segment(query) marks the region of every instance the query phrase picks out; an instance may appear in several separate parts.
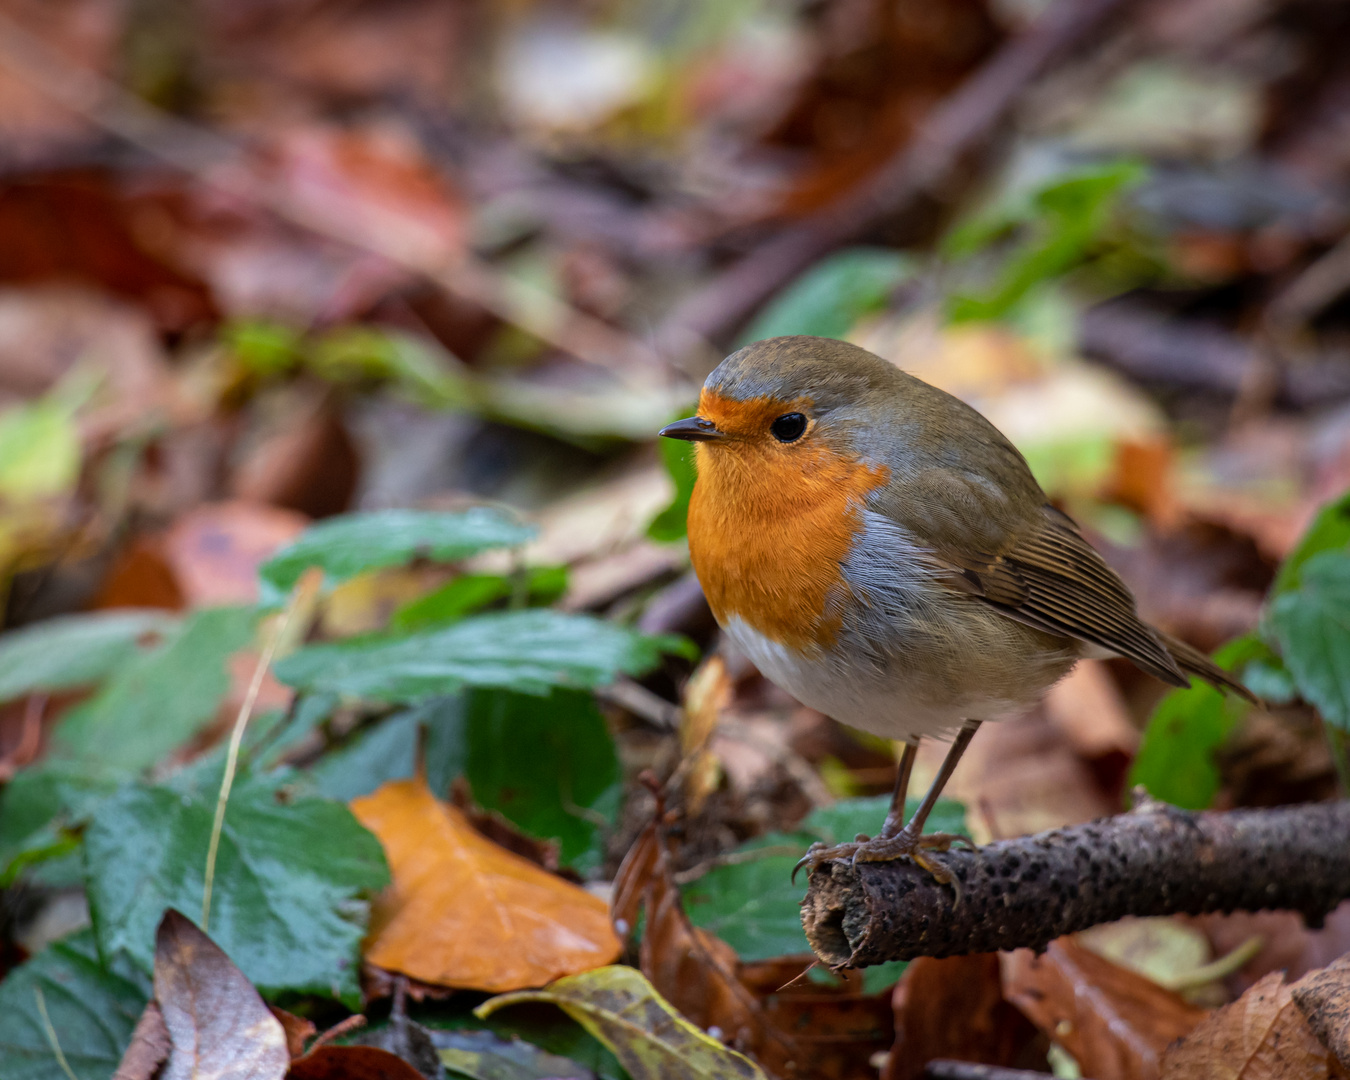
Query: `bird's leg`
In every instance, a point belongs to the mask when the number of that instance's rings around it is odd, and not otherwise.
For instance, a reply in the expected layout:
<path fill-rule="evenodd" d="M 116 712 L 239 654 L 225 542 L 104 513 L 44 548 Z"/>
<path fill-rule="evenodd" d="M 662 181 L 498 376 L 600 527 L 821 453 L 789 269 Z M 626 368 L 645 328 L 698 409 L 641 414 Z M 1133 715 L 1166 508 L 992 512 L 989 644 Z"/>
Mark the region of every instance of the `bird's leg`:
<path fill-rule="evenodd" d="M 908 788 L 919 745 L 919 737 L 911 737 L 906 740 L 897 768 L 897 773 L 889 809 L 881 831 L 879 835 L 885 839 L 895 835 L 902 829 Z"/>
<path fill-rule="evenodd" d="M 797 867 L 808 866 L 808 874 L 829 860 L 846 858 L 854 862 L 889 861 L 907 856 L 926 869 L 941 883 L 955 883 L 948 870 L 924 856 L 924 850 L 945 851 L 958 840 L 970 844 L 969 838 L 956 834 L 938 833 L 922 835 L 923 826 L 979 726 L 981 721 L 966 721 L 959 731 L 937 775 L 913 816 L 903 828 L 893 828 L 903 815 L 904 795 L 900 780 L 907 786 L 909 776 L 906 761 L 912 770 L 913 755 L 909 746 L 902 757 L 895 794 L 881 835 L 871 840 L 865 839 L 832 847 L 814 844 Z"/>

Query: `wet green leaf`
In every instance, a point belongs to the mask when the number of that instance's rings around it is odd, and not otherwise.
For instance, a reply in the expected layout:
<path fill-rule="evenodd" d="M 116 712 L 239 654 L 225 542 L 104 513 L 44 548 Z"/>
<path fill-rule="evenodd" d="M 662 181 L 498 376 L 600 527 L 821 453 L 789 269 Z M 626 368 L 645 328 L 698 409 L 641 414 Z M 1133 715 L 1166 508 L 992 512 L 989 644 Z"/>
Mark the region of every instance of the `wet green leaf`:
<path fill-rule="evenodd" d="M 20 772 L 0 793 L 0 886 L 10 884 L 18 873 L 26 867 L 68 854 L 78 847 L 78 839 L 74 830 L 88 819 L 98 804 L 118 789 L 121 779 L 89 765 L 49 761 Z"/>
<path fill-rule="evenodd" d="M 52 1048 L 53 1033 L 70 1070 L 81 1080 L 107 1080 L 115 1071 L 140 1015 L 151 995 L 150 977 L 119 955 L 106 967 L 100 960 L 91 931 L 86 930 L 54 943 L 0 981 L 0 1075 L 7 1080 L 70 1080 Z M 41 1014 L 44 1006 L 50 1028 Z"/>
<path fill-rule="evenodd" d="M 590 694 L 556 689 L 547 697 L 483 690 L 471 692 L 466 699 L 467 772 L 475 802 L 498 811 L 531 836 L 559 841 L 561 861 L 585 874 L 600 867 L 604 830 L 615 822 L 621 796 L 619 761 L 607 727 Z"/>
<path fill-rule="evenodd" d="M 33 693 L 67 690 L 98 683 L 140 654 L 144 638 L 169 634 L 178 624 L 178 620 L 160 611 L 114 610 L 89 614 L 61 616 L 0 635 L 0 702 Z"/>
<path fill-rule="evenodd" d="M 777 833 L 755 839 L 738 849 L 738 854 L 764 853 L 761 857 L 717 867 L 681 890 L 690 922 L 713 933 L 735 949 L 741 960 L 749 962 L 811 952 L 801 926 L 800 902 L 806 887 L 800 873 L 795 884 L 791 881 L 792 869 L 812 842 L 838 843 L 850 841 L 858 834 L 876 835 L 889 809 L 889 796 L 847 799 L 811 812 L 794 834 Z M 927 822 L 926 832 L 964 832 L 965 826 L 964 806 L 953 800 L 941 799 Z M 907 800 L 907 814 L 917 809 L 918 799 Z"/>
<path fill-rule="evenodd" d="M 158 649 L 138 655 L 125 662 L 94 697 L 76 706 L 59 722 L 53 737 L 53 756 L 92 763 L 104 769 L 131 772 L 150 767 L 198 733 L 216 714 L 230 685 L 227 658 L 251 642 L 258 617 L 253 608 L 215 608 L 202 610 L 188 617 L 180 630 Z"/>
<path fill-rule="evenodd" d="M 1300 587 L 1303 568 L 1311 558 L 1325 551 L 1347 551 L 1350 547 L 1350 491 L 1322 507 L 1294 549 L 1281 564 L 1270 593 L 1274 597 Z"/>
<path fill-rule="evenodd" d="M 1276 596 L 1269 609 L 1269 627 L 1278 643 L 1282 657 L 1304 699 L 1316 706 L 1325 721 L 1343 730 L 1350 729 L 1350 551 L 1325 550 L 1308 558 L 1297 575 L 1298 585 Z"/>
<path fill-rule="evenodd" d="M 766 1080 L 764 1072 L 753 1061 L 721 1044 L 680 1015 L 635 968 L 615 965 L 556 980 L 543 990 L 511 993 L 492 998 L 475 1011 L 482 1018 L 504 1007 L 523 1002 L 547 1002 L 559 1006 L 611 1050 L 634 1080 L 657 1080 L 674 1075 L 695 1080 Z"/>
<path fill-rule="evenodd" d="M 865 315 L 882 309 L 895 289 L 914 273 L 914 261 L 900 252 L 880 248 L 856 247 L 839 252 L 821 261 L 792 282 L 757 316 L 740 339 L 740 344 L 782 335 L 806 335 L 841 338 Z"/>
<path fill-rule="evenodd" d="M 454 622 L 493 603 L 517 597 L 533 606 L 547 605 L 555 601 L 567 590 L 568 568 L 561 566 L 532 567 L 518 577 L 499 575 L 461 575 L 440 588 L 404 606 L 394 614 L 389 627 L 396 631 L 410 631 Z"/>
<path fill-rule="evenodd" d="M 1130 773 L 1130 786 L 1142 784 L 1153 798 L 1187 809 L 1203 809 L 1211 805 L 1221 779 L 1213 756 L 1251 706 L 1234 695 L 1228 695 L 1197 678 L 1189 689 L 1174 689 L 1163 698 L 1151 716 Z M 1215 654 L 1214 661 L 1227 670 L 1235 670 L 1248 662 L 1269 656 L 1269 650 L 1254 636 L 1248 635 L 1228 643 Z"/>
<path fill-rule="evenodd" d="M 322 568 L 328 586 L 370 570 L 407 563 L 418 557 L 443 562 L 454 562 L 493 548 L 519 546 L 533 537 L 535 530 L 492 508 L 476 507 L 457 512 L 437 512 L 403 509 L 377 511 L 328 519 L 309 528 L 293 543 L 280 551 L 260 568 L 265 603 L 279 604 L 307 568 L 315 566 Z"/>
<path fill-rule="evenodd" d="M 653 668 L 663 652 L 683 650 L 684 644 L 677 639 L 649 637 L 589 616 L 540 609 L 480 615 L 442 628 L 399 636 L 377 636 L 340 643 L 304 647 L 276 665 L 279 680 L 309 692 L 327 692 L 395 703 L 409 703 L 454 692 L 463 686 L 492 687 L 542 695 L 553 687 L 591 688 L 609 683 L 621 673 L 637 674 Z"/>
<path fill-rule="evenodd" d="M 331 995 L 354 1007 L 359 1003 L 359 950 L 368 917 L 367 897 L 389 882 L 382 847 L 342 803 L 308 796 L 294 796 L 264 778 L 243 778 L 236 784 L 225 819 L 213 888 L 210 935 L 263 993 L 286 991 Z M 85 837 L 84 855 L 94 929 L 104 956 L 123 950 L 149 970 L 153 962 L 155 930 L 166 907 L 197 913 L 201 910 L 205 862 L 216 801 L 216 786 L 204 784 L 198 789 L 131 784 L 102 804 Z"/>

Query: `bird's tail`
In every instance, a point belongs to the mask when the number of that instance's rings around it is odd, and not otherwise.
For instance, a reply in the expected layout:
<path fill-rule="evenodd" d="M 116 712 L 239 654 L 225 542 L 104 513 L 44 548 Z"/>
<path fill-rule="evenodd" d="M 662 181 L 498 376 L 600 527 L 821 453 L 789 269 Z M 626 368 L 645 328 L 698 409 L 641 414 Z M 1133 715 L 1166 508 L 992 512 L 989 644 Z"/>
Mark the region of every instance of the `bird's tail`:
<path fill-rule="evenodd" d="M 1158 635 L 1166 646 L 1179 667 L 1186 673 L 1197 675 L 1218 687 L 1230 689 L 1253 704 L 1260 704 L 1260 699 L 1228 672 L 1222 669 L 1203 653 L 1185 642 L 1157 630 Z"/>

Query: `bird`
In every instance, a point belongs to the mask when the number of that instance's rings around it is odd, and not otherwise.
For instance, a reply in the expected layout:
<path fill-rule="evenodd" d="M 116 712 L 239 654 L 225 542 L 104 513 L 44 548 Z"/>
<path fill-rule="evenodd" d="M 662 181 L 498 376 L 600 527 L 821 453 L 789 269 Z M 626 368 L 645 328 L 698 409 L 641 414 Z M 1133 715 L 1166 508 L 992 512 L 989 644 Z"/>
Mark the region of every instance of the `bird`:
<path fill-rule="evenodd" d="M 951 874 L 926 854 L 968 839 L 955 834 L 922 832 L 927 818 L 981 723 L 1023 713 L 1083 658 L 1123 657 L 1168 685 L 1186 687 L 1194 675 L 1255 701 L 1249 690 L 1197 649 L 1141 619 L 1131 591 L 1038 484 L 1021 452 L 976 409 L 856 345 L 827 337 L 789 336 L 756 341 L 729 355 L 707 376 L 695 415 L 662 427 L 659 436 L 693 442 L 696 474 L 686 522 L 691 563 L 720 629 L 768 678 L 799 701 L 843 723 L 903 744 L 890 805 L 879 834 L 831 846 L 814 844 L 800 863 L 811 874 L 829 861 L 878 862 L 907 857 L 955 888 Z M 908 821 L 904 821 L 905 799 L 920 740 L 953 738 L 937 776 Z"/>

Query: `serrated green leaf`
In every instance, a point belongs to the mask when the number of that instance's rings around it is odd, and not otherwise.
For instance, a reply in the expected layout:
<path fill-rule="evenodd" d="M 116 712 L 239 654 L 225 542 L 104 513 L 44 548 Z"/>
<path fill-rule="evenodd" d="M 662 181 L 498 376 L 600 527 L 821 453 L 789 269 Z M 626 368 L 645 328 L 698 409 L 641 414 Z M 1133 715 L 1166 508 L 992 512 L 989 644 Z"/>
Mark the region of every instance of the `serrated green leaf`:
<path fill-rule="evenodd" d="M 535 530 L 490 507 L 475 507 L 463 511 L 446 512 L 394 509 L 332 518 L 312 526 L 295 541 L 268 560 L 259 570 L 265 604 L 279 604 L 308 567 L 322 568 L 328 586 L 370 570 L 404 564 L 420 557 L 442 562 L 455 562 L 490 549 L 522 545 L 535 535 Z"/>
<path fill-rule="evenodd" d="M 1250 704 L 1233 695 L 1227 695 L 1211 685 L 1196 678 L 1189 688 L 1170 691 L 1155 709 L 1146 728 L 1130 772 L 1129 786 L 1143 785 L 1153 798 L 1187 809 L 1204 809 L 1211 804 L 1221 781 L 1214 756 L 1247 711 Z M 1270 652 L 1253 634 L 1230 641 L 1213 655 L 1215 662 L 1226 670 L 1235 670 L 1250 661 L 1264 659 Z"/>
<path fill-rule="evenodd" d="M 771 834 L 743 844 L 738 853 L 764 852 L 762 857 L 717 867 L 683 888 L 682 895 L 690 921 L 730 944 L 742 961 L 750 962 L 811 952 L 801 926 L 800 902 L 806 885 L 791 882 L 792 869 L 813 841 L 835 844 L 852 840 L 858 833 L 877 834 L 891 803 L 888 795 L 844 800 L 813 811 L 804 819 L 800 830 L 791 834 Z M 965 832 L 965 808 L 956 800 L 940 799 L 926 823 L 926 832 Z M 907 800 L 907 815 L 917 809 L 918 799 Z"/>
<path fill-rule="evenodd" d="M 178 625 L 177 619 L 161 611 L 116 610 L 58 617 L 0 635 L 0 702 L 34 693 L 66 690 L 98 683 L 140 654 L 142 641 L 149 635 L 164 636 Z"/>
<path fill-rule="evenodd" d="M 56 1056 L 39 1004 L 39 996 L 68 1066 L 80 1080 L 106 1080 L 113 1075 L 151 993 L 150 978 L 120 955 L 107 967 L 101 963 L 91 931 L 86 930 L 56 942 L 7 975 L 0 985 L 0 1075 L 7 1080 L 70 1080 Z"/>
<path fill-rule="evenodd" d="M 390 629 L 396 631 L 411 631 L 454 622 L 493 603 L 518 595 L 534 607 L 553 603 L 567 590 L 568 570 L 563 566 L 532 567 L 517 578 L 503 575 L 460 575 L 440 588 L 400 608 L 390 620 Z"/>
<path fill-rule="evenodd" d="M 1350 730 L 1350 551 L 1326 550 L 1311 556 L 1301 567 L 1297 587 L 1275 597 L 1269 612 L 1269 626 L 1279 644 L 1281 654 L 1304 699 L 1316 706 L 1325 721 L 1343 730 Z"/>
<path fill-rule="evenodd" d="M 74 830 L 91 816 L 98 804 L 120 788 L 121 779 L 111 777 L 100 769 L 86 765 L 49 761 L 20 772 L 0 793 L 0 886 L 8 885 L 26 867 L 71 853 L 79 845 Z"/>
<path fill-rule="evenodd" d="M 603 856 L 603 829 L 615 821 L 621 797 L 619 761 L 607 727 L 590 694 L 558 689 L 545 698 L 500 691 L 471 691 L 466 700 L 467 774 L 475 802 L 500 812 L 529 835 L 559 841 L 561 862 L 585 874 L 598 868 Z M 531 747 L 529 754 L 519 753 L 521 747 Z"/>
<path fill-rule="evenodd" d="M 526 1002 L 546 1002 L 560 1007 L 614 1053 L 634 1080 L 658 1080 L 676 1076 L 693 1080 L 766 1080 L 765 1074 L 753 1061 L 721 1044 L 680 1015 L 636 969 L 617 964 L 556 980 L 543 990 L 508 993 L 488 1000 L 475 1011 L 482 1018 L 505 1006 Z"/>
<path fill-rule="evenodd" d="M 400 636 L 380 636 L 303 648 L 277 664 L 275 672 L 280 681 L 309 692 L 326 692 L 394 703 L 410 703 L 447 694 L 466 686 L 507 689 L 543 695 L 556 686 L 586 689 L 609 683 L 621 673 L 638 674 L 655 666 L 663 652 L 684 649 L 679 639 L 649 637 L 599 619 L 549 610 L 527 610 L 480 615 L 443 628 Z"/>
<path fill-rule="evenodd" d="M 154 651 L 136 656 L 124 664 L 94 697 L 70 710 L 56 728 L 53 739 L 53 756 L 92 763 L 104 769 L 131 773 L 151 766 L 191 738 L 215 716 L 230 684 L 227 659 L 252 640 L 258 616 L 254 608 L 212 608 L 193 613 L 171 639 Z"/>
<path fill-rule="evenodd" d="M 353 1008 L 359 1003 L 359 947 L 368 919 L 367 897 L 389 883 L 388 871 L 380 844 L 341 803 L 305 796 L 290 798 L 267 780 L 245 778 L 235 786 L 224 822 L 213 885 L 210 935 L 263 993 L 290 991 L 336 996 Z M 193 793 L 165 786 L 131 784 L 102 804 L 84 839 L 85 867 L 94 928 L 103 956 L 123 950 L 148 970 L 153 964 L 155 929 L 166 907 L 194 913 L 201 911 L 205 861 L 217 795 L 211 787 Z"/>
<path fill-rule="evenodd" d="M 740 344 L 783 335 L 807 335 L 842 339 L 863 315 L 882 309 L 896 287 L 914 273 L 915 265 L 912 259 L 899 252 L 879 248 L 857 247 L 838 252 L 816 264 L 792 282 L 756 317 L 740 339 Z"/>
<path fill-rule="evenodd" d="M 1275 597 L 1300 587 L 1303 568 L 1311 558 L 1325 551 L 1345 551 L 1350 548 L 1350 491 L 1322 507 L 1293 550 L 1281 564 L 1271 589 L 1271 596 Z"/>

